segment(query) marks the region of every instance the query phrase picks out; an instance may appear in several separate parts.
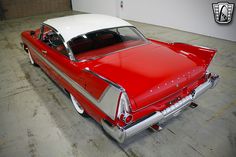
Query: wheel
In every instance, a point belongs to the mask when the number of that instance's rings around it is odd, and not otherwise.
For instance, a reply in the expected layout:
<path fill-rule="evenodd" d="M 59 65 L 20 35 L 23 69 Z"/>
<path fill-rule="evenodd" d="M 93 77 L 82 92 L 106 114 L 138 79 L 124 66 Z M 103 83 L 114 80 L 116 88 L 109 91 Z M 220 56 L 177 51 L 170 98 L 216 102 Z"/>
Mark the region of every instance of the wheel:
<path fill-rule="evenodd" d="M 29 49 L 28 52 L 28 56 L 30 60 L 30 62 L 32 65 L 36 65 L 36 64 L 33 59 L 31 55 L 31 53 Z"/>
<path fill-rule="evenodd" d="M 72 94 L 70 94 L 70 96 L 72 103 L 74 106 L 74 107 L 79 114 L 83 116 L 87 117 L 87 114 L 83 108 L 80 104 Z"/>

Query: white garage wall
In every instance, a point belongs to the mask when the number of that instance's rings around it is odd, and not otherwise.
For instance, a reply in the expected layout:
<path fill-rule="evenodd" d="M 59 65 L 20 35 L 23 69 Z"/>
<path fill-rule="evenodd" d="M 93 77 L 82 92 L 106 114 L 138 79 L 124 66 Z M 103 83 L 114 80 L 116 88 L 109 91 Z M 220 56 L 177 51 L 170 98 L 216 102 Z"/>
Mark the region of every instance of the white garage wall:
<path fill-rule="evenodd" d="M 79 11 L 91 13 L 108 14 L 108 15 L 117 16 L 117 8 L 118 10 L 117 3 L 119 1 L 115 0 L 71 0 L 72 2 L 72 9 L 76 11 Z"/>
<path fill-rule="evenodd" d="M 100 13 L 107 14 L 120 17 L 125 19 L 137 21 L 156 25 L 168 27 L 185 31 L 201 34 L 233 41 L 236 41 L 236 15 L 234 10 L 234 15 L 233 20 L 230 24 L 226 25 L 221 25 L 217 24 L 214 20 L 212 8 L 212 3 L 219 2 L 216 0 L 123 0 L 124 4 L 124 8 L 120 8 L 120 0 L 72 0 L 73 10 L 95 13 Z M 227 1 L 235 3 L 236 0 L 229 0 Z"/>

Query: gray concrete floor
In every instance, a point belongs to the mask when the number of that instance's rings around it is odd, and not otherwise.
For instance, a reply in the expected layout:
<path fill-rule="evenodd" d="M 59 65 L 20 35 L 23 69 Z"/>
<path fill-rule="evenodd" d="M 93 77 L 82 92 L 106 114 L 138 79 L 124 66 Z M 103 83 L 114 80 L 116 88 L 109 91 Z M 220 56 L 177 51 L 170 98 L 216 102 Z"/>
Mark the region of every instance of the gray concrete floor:
<path fill-rule="evenodd" d="M 170 121 L 161 132 L 155 132 L 147 130 L 136 136 L 130 139 L 124 144 L 118 144 L 106 136 L 103 132 L 100 126 L 91 119 L 79 116 L 74 110 L 70 101 L 60 89 L 43 73 L 41 69 L 30 65 L 27 55 L 19 46 L 20 40 L 20 34 L 23 30 L 39 28 L 40 23 L 48 18 L 72 14 L 76 14 L 76 12 L 65 12 L 61 13 L 24 18 L 0 22 L 0 157 L 28 157 L 26 156 L 36 157 L 40 156 L 57 157 L 80 156 L 80 157 L 121 156 L 138 157 L 142 156 L 149 157 L 168 157 L 177 156 L 181 157 L 198 156 L 227 157 L 236 156 L 236 73 L 236 43 L 218 39 L 151 25 L 134 22 L 130 22 L 136 26 L 148 37 L 170 42 L 177 41 L 206 46 L 218 49 L 218 52 L 211 65 L 210 70 L 221 75 L 221 81 L 215 89 L 208 92 L 196 102 L 200 105 L 194 109 L 188 109 L 180 116 Z"/>

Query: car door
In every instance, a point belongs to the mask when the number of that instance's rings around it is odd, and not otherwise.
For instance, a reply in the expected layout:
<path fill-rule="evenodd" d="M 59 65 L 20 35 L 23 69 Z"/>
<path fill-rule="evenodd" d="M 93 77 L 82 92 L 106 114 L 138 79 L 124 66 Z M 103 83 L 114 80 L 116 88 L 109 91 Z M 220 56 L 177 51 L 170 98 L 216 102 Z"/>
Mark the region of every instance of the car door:
<path fill-rule="evenodd" d="M 28 49 L 28 53 L 30 53 L 35 63 L 37 63 L 46 73 L 47 71 L 47 69 L 44 62 L 43 61 L 43 54 L 41 48 L 41 44 L 42 44 L 39 38 L 38 37 L 40 33 L 40 29 L 36 30 L 34 34 L 31 34 L 29 33 L 27 38 L 24 38 L 23 41 L 26 45 Z"/>
<path fill-rule="evenodd" d="M 71 85 L 73 81 L 74 81 L 81 85 L 82 86 L 84 86 L 83 80 L 79 77 L 81 72 L 81 68 L 75 62 L 70 60 L 67 49 L 66 49 L 62 39 L 60 35 L 58 35 L 54 29 L 48 26 L 43 26 L 41 38 L 41 44 L 39 44 L 41 50 L 41 54 L 42 54 L 44 58 L 44 62 L 46 63 L 47 70 L 46 70 L 49 76 L 53 78 L 57 83 L 67 89 L 72 89 Z"/>

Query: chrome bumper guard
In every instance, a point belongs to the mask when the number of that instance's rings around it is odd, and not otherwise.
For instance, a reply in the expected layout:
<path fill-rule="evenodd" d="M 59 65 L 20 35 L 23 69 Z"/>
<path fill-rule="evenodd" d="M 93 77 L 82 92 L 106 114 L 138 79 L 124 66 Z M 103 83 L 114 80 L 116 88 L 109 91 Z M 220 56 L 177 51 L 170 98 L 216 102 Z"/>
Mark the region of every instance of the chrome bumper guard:
<path fill-rule="evenodd" d="M 214 88 L 219 80 L 219 76 L 217 75 L 212 75 L 207 81 L 200 85 L 189 95 L 179 101 L 178 102 L 162 111 L 158 111 L 151 116 L 143 120 L 142 121 L 127 128 L 120 128 L 116 126 L 112 126 L 108 125 L 103 119 L 101 122 L 103 129 L 112 137 L 116 140 L 121 143 L 123 143 L 125 139 L 134 135 L 146 129 L 155 124 L 160 123 L 174 116 L 178 115 L 178 113 L 190 104 L 201 95 L 207 91 L 209 89 Z"/>

